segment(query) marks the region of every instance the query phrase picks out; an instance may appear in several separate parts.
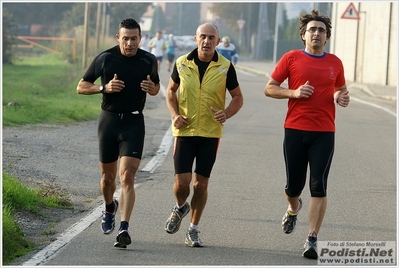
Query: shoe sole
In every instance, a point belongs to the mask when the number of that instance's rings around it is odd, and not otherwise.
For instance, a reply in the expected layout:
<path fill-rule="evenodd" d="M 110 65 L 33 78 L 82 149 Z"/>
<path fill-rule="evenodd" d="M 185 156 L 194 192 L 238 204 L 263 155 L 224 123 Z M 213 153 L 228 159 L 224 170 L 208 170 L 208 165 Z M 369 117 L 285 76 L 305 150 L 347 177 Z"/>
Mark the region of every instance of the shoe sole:
<path fill-rule="evenodd" d="M 114 245 L 114 247 L 119 248 L 125 248 L 123 249 L 127 248 L 127 246 L 118 242 L 115 242 Z"/>
<path fill-rule="evenodd" d="M 128 233 L 127 232 L 123 232 L 119 234 L 118 234 L 117 238 L 117 242 L 118 242 L 123 245 L 130 245 L 131 243 L 131 239 Z"/>
<path fill-rule="evenodd" d="M 318 257 L 318 255 L 316 251 L 314 250 L 316 249 L 311 248 L 309 249 L 304 251 L 303 253 L 303 257 L 311 259 L 317 259 Z"/>
<path fill-rule="evenodd" d="M 122 232 L 121 234 L 120 232 L 116 238 L 117 241 L 114 243 L 114 247 L 119 248 L 126 248 L 128 247 L 126 246 L 131 244 L 131 239 L 128 233 L 126 232 Z"/>
<path fill-rule="evenodd" d="M 174 231 L 171 231 L 167 228 L 165 228 L 165 231 L 169 234 L 173 234 L 177 232 L 180 228 L 180 223 L 179 223 Z"/>
<path fill-rule="evenodd" d="M 203 247 L 203 245 L 198 243 L 191 243 L 187 238 L 185 241 L 186 242 L 184 243 L 190 247 Z"/>

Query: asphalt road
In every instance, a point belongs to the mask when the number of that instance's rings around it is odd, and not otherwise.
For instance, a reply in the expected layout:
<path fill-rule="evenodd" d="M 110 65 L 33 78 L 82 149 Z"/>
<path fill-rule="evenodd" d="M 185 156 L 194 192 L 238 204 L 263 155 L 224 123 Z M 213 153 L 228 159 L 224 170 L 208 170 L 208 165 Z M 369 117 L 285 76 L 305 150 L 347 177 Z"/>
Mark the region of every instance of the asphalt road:
<path fill-rule="evenodd" d="M 116 233 L 105 235 L 100 231 L 101 213 L 98 209 L 62 234 L 59 239 L 30 259 L 23 265 L 114 266 L 120 265 L 139 266 L 147 265 L 164 266 L 178 266 L 251 265 L 255 266 L 280 265 L 316 265 L 318 261 L 301 258 L 302 249 L 307 233 L 307 209 L 309 201 L 309 192 L 306 185 L 303 195 L 304 207 L 299 216 L 296 230 L 288 236 L 281 231 L 281 219 L 287 207 L 283 194 L 285 174 L 282 150 L 283 125 L 286 109 L 286 100 L 267 99 L 262 92 L 268 78 L 237 70 L 244 97 L 244 105 L 240 112 L 225 123 L 224 134 L 210 181 L 208 202 L 200 224 L 200 236 L 205 246 L 201 248 L 189 248 L 184 243 L 185 231 L 189 224 L 188 217 L 184 219 L 180 231 L 172 235 L 164 232 L 164 224 L 175 202 L 172 191 L 173 179 L 173 164 L 170 149 L 161 165 L 151 172 L 143 171 L 138 174 L 136 190 L 136 202 L 130 225 L 130 232 L 133 242 L 126 250 L 112 248 Z M 349 108 L 337 108 L 337 126 L 335 154 L 329 177 L 328 197 L 329 203 L 323 226 L 319 235 L 319 241 L 396 241 L 396 117 L 379 109 L 357 102 L 351 102 Z M 149 101 L 146 113 L 148 148 L 161 144 L 170 122 L 164 98 L 160 95 Z M 167 85 L 168 75 L 164 61 L 161 73 L 162 84 Z M 141 165 L 143 169 L 152 159 L 146 158 Z"/>

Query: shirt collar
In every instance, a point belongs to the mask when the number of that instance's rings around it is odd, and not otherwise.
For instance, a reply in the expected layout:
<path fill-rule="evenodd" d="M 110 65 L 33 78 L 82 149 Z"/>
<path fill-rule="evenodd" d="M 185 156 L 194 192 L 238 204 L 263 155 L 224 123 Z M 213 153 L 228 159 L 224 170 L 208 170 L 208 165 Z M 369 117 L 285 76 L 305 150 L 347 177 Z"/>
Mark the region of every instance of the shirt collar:
<path fill-rule="evenodd" d="M 187 57 L 188 60 L 193 60 L 194 58 L 198 59 L 198 48 L 194 49 L 192 52 L 191 51 Z M 217 54 L 216 50 L 213 56 L 212 61 L 217 62 L 218 60 L 218 52 Z"/>

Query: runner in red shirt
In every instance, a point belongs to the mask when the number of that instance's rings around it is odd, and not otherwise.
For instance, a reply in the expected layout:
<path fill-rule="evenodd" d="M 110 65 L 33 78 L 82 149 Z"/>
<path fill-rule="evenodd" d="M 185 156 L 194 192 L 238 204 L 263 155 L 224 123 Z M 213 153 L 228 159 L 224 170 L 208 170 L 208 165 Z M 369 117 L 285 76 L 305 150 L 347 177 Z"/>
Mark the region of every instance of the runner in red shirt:
<path fill-rule="evenodd" d="M 310 181 L 309 185 L 311 196 L 309 207 L 309 232 L 304 248 L 303 257 L 317 259 L 317 251 L 316 246 L 318 234 L 326 211 L 327 201 L 327 179 L 334 152 L 335 130 L 335 108 L 336 104 L 346 108 L 350 100 L 345 82 L 344 71 L 341 60 L 334 55 L 324 51 L 325 45 L 331 35 L 331 22 L 329 17 L 320 14 L 316 9 L 309 14 L 303 14 L 300 19 L 300 34 L 306 49 L 291 51 L 283 55 L 272 74 L 265 88 L 265 96 L 280 99 L 288 99 L 288 109 L 284 125 L 285 133 L 283 147 L 287 178 L 285 189 L 285 195 L 289 205 L 282 221 L 283 232 L 289 234 L 294 230 L 298 213 L 302 206 L 301 194 L 306 182 L 307 167 L 310 166 Z M 281 84 L 288 78 L 288 88 L 281 88 Z"/>

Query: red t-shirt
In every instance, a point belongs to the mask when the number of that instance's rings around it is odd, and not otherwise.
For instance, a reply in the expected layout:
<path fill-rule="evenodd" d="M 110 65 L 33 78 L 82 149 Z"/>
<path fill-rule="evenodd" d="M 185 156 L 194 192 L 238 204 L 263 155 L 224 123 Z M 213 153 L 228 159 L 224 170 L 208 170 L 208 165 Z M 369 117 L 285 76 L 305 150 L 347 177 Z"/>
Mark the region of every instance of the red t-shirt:
<path fill-rule="evenodd" d="M 344 69 L 341 60 L 333 54 L 326 53 L 322 56 L 316 56 L 309 54 L 303 50 L 292 50 L 282 56 L 271 75 L 274 80 L 283 83 L 287 77 L 289 89 L 296 89 L 307 82 L 314 87 L 314 93 L 308 98 L 304 98 L 296 99 L 290 98 L 288 102 L 288 109 L 284 126 L 286 128 L 309 131 L 330 132 L 335 132 L 335 111 L 334 94 L 337 89 L 345 85 Z"/>

